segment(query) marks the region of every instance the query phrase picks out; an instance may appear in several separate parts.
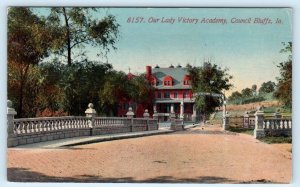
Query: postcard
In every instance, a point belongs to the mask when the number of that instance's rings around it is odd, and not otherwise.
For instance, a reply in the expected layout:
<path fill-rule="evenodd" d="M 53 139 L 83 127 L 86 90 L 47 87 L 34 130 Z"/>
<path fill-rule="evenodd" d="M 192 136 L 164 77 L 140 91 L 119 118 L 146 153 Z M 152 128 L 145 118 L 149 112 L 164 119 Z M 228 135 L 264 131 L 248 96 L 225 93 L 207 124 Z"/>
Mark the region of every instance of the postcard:
<path fill-rule="evenodd" d="M 7 13 L 7 66 L 8 70 L 7 133 L 7 180 L 11 182 L 69 182 L 92 183 L 214 183 L 246 184 L 251 183 L 292 183 L 292 177 L 292 21 L 293 17 L 292 8 L 166 8 L 142 7 L 138 8 L 96 7 L 9 7 Z"/>

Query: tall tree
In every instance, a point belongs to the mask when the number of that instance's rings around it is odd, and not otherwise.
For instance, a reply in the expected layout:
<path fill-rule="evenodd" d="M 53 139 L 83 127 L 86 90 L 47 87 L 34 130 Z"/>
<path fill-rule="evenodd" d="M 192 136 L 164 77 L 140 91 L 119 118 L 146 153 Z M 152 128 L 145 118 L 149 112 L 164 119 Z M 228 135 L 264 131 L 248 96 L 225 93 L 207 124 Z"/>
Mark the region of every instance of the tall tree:
<path fill-rule="evenodd" d="M 31 102 L 32 98 L 29 93 L 28 98 L 25 98 L 25 90 L 29 88 L 28 78 L 29 79 L 30 68 L 39 63 L 41 59 L 42 59 L 48 56 L 49 49 L 51 46 L 51 40 L 48 27 L 44 19 L 40 18 L 34 14 L 32 12 L 29 8 L 19 7 L 14 7 L 9 9 L 8 14 L 8 98 L 13 100 L 17 104 L 16 106 L 18 114 L 17 117 L 23 117 L 23 107 L 26 102 Z"/>
<path fill-rule="evenodd" d="M 232 76 L 228 74 L 228 69 L 222 69 L 215 64 L 208 63 L 204 63 L 203 66 L 199 67 L 190 67 L 189 69 L 189 73 L 191 77 L 192 83 L 192 88 L 194 93 L 203 92 L 222 94 L 223 94 L 223 91 L 228 90 L 232 87 L 232 84 L 230 83 L 230 79 L 232 79 Z M 218 107 L 222 105 L 222 101 L 218 98 L 213 97 L 208 95 L 209 96 L 197 96 L 196 99 L 195 104 L 196 102 L 196 107 L 203 113 L 207 115 L 212 113 L 214 112 L 216 107 Z"/>
<path fill-rule="evenodd" d="M 264 82 L 262 83 L 260 88 L 259 89 L 259 94 L 262 94 L 274 92 L 276 84 L 274 83 L 276 82 L 269 81 L 268 82 Z"/>
<path fill-rule="evenodd" d="M 242 89 L 241 93 L 244 98 L 248 98 L 253 96 L 253 94 L 252 89 L 248 88 L 243 88 L 245 89 Z"/>
<path fill-rule="evenodd" d="M 49 16 L 48 17 L 49 24 L 53 25 L 56 29 L 53 33 L 55 38 L 54 42 L 55 44 L 56 50 L 59 54 L 63 54 L 68 53 L 65 55 L 67 58 L 67 64 L 71 65 L 75 58 L 72 55 L 74 51 L 73 49 L 81 50 L 77 56 L 84 57 L 86 58 L 85 51 L 81 51 L 88 45 L 95 47 L 100 47 L 98 55 L 103 54 L 103 49 L 107 52 L 111 48 L 115 49 L 115 42 L 117 41 L 119 30 L 119 25 L 116 21 L 115 17 L 111 15 L 106 16 L 101 19 L 97 19 L 93 18 L 93 12 L 99 12 L 99 9 L 95 8 L 83 8 L 75 7 L 71 8 L 63 7 L 58 7 L 56 8 L 52 8 Z"/>
<path fill-rule="evenodd" d="M 242 98 L 242 94 L 240 92 L 236 91 L 234 92 L 232 92 L 232 93 L 228 98 L 229 101 L 237 100 Z"/>
<path fill-rule="evenodd" d="M 284 47 L 281 51 L 283 53 L 288 53 L 289 55 L 287 61 L 283 62 L 280 63 L 278 67 L 280 68 L 280 77 L 277 78 L 278 81 L 277 88 L 274 94 L 275 97 L 282 101 L 282 103 L 288 107 L 291 107 L 292 105 L 292 42 L 287 42 L 289 43 L 283 43 Z"/>
<path fill-rule="evenodd" d="M 256 96 L 257 94 L 256 95 L 257 91 L 257 85 L 255 84 L 253 85 L 251 86 L 253 87 L 251 87 L 253 95 Z"/>

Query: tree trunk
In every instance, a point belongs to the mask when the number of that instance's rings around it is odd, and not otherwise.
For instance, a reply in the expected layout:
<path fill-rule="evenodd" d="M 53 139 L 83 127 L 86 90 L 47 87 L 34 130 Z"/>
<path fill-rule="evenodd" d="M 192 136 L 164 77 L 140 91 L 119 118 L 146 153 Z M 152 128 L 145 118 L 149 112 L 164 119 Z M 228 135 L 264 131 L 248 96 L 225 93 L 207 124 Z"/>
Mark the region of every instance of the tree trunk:
<path fill-rule="evenodd" d="M 65 7 L 63 7 L 63 13 L 65 21 L 67 32 L 66 38 L 67 40 L 67 62 L 69 66 L 70 66 L 72 62 L 71 61 L 71 45 L 70 32 L 70 28 L 67 15 Z"/>
<path fill-rule="evenodd" d="M 23 67 L 21 70 L 21 76 L 20 85 L 19 94 L 20 92 L 19 99 L 19 105 L 17 113 L 17 115 L 19 118 L 23 117 L 23 105 L 24 91 L 24 87 L 26 83 L 28 68 L 29 70 L 29 65 L 26 65 L 25 69 L 23 71 Z"/>

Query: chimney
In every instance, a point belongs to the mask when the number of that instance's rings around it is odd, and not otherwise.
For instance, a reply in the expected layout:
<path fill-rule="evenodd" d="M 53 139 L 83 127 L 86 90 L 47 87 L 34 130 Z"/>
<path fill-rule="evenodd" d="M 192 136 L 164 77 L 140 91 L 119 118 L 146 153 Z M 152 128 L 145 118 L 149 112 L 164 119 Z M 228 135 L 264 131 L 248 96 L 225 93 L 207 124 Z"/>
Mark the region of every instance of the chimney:
<path fill-rule="evenodd" d="M 151 77 L 152 73 L 152 67 L 150 66 L 146 66 L 146 78 L 149 79 Z"/>

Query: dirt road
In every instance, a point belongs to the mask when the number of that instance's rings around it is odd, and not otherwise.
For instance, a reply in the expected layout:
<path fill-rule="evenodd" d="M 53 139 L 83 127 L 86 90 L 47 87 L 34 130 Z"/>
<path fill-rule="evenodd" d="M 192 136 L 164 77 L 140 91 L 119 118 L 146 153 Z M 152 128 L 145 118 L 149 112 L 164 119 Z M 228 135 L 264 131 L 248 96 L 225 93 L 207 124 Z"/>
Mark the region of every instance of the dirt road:
<path fill-rule="evenodd" d="M 8 177 L 10 181 L 42 181 L 81 182 L 139 182 L 198 183 L 262 183 L 266 182 L 283 183 L 288 183 L 291 181 L 292 159 L 291 161 L 292 154 L 285 149 L 260 142 L 248 135 L 222 132 L 218 127 L 198 127 L 186 131 L 163 135 L 112 141 L 78 146 L 58 149 L 21 149 L 13 148 L 8 150 Z"/>

